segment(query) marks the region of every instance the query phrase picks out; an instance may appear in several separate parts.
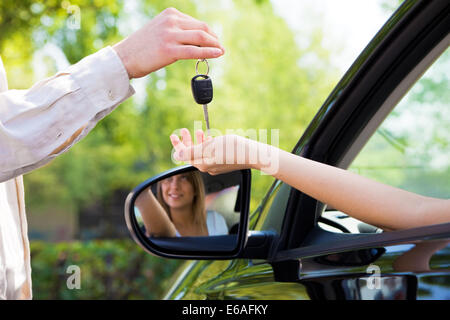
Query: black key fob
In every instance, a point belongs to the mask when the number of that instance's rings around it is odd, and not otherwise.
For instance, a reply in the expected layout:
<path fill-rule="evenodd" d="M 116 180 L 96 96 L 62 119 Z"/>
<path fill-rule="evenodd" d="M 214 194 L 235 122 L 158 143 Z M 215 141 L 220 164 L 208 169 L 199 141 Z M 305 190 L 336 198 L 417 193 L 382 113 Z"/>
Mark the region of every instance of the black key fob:
<path fill-rule="evenodd" d="M 198 104 L 203 105 L 209 104 L 213 98 L 213 90 L 211 78 L 207 75 L 199 74 L 192 78 L 191 83 L 192 92 L 195 100 Z"/>

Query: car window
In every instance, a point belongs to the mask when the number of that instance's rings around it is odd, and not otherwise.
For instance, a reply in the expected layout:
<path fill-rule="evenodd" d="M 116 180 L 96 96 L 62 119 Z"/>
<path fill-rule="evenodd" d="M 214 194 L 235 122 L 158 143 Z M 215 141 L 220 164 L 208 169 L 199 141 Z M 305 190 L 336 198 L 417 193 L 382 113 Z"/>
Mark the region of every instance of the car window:
<path fill-rule="evenodd" d="M 409 90 L 382 123 L 350 165 L 349 170 L 376 181 L 426 196 L 448 199 L 450 195 L 450 97 L 449 83 L 450 54 L 448 49 L 444 52 Z M 376 230 L 340 212 L 334 211 L 325 211 L 323 217 L 331 219 L 346 227 L 352 232 L 375 232 Z"/>

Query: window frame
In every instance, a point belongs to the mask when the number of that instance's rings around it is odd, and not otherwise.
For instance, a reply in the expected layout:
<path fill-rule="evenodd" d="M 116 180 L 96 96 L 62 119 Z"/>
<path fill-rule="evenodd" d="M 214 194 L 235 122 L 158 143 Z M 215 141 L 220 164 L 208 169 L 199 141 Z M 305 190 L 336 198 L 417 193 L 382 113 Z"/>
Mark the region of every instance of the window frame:
<path fill-rule="evenodd" d="M 386 119 L 398 105 L 401 101 L 421 78 L 426 71 L 433 66 L 433 65 L 446 50 L 448 50 L 450 41 L 450 33 L 434 48 L 430 52 L 400 83 L 393 91 L 372 118 L 362 130 L 343 157 L 335 166 L 344 169 L 348 169 L 356 158 L 364 149 L 367 144 Z M 325 211 L 332 211 L 336 209 L 326 204 L 320 216 L 322 216 Z"/>
<path fill-rule="evenodd" d="M 406 1 L 393 15 L 364 50 L 327 99 L 295 147 L 293 153 L 309 159 L 344 168 L 348 166 L 365 144 L 373 132 L 387 115 L 413 84 L 434 60 L 432 57 L 438 44 L 448 40 L 450 20 L 450 5 L 444 1 L 412 1 Z M 295 189 L 291 189 L 279 241 L 272 257 L 279 256 L 284 250 L 300 250 L 302 246 L 315 247 L 310 235 L 317 229 L 317 224 L 325 205 Z M 336 234 L 342 236 L 367 237 L 363 234 Z M 370 234 L 369 237 L 380 238 L 384 234 Z M 319 253 L 326 249 L 319 245 L 315 250 Z M 347 237 L 339 238 L 345 243 Z M 396 237 L 397 231 L 389 234 Z M 450 236 L 450 223 L 447 227 Z M 433 229 L 424 227 L 429 232 Z M 340 241 L 336 239 L 338 247 Z M 320 237 L 315 240 L 320 242 Z"/>

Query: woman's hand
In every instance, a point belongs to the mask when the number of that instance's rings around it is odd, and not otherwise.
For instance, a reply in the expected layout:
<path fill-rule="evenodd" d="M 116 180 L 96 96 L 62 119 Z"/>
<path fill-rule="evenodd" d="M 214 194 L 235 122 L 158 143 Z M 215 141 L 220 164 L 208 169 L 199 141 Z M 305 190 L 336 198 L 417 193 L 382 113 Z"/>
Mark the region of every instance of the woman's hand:
<path fill-rule="evenodd" d="M 220 43 L 218 38 L 206 23 L 195 19 L 173 8 L 168 8 L 162 12 L 140 29 L 129 36 L 120 42 L 113 46 L 121 59 L 127 71 L 130 78 L 139 78 L 170 64 L 180 59 L 193 59 L 216 58 L 224 54 L 224 48 Z"/>
<path fill-rule="evenodd" d="M 196 131 L 197 144 L 194 145 L 189 130 L 185 129 L 181 129 L 181 139 L 176 135 L 171 135 L 170 138 L 175 150 L 174 156 L 176 160 L 188 162 L 203 172 L 207 172 L 212 175 L 220 174 L 231 171 L 252 168 L 257 168 L 258 163 L 257 154 L 257 150 L 258 142 L 235 135 L 228 135 L 211 138 L 211 137 L 205 138 L 205 133 L 201 130 Z"/>

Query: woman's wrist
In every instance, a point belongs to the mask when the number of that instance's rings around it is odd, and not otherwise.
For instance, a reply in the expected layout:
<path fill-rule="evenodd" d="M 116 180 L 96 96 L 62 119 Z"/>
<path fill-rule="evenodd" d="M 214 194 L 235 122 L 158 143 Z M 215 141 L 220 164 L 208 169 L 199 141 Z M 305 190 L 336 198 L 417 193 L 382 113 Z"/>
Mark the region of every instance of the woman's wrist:
<path fill-rule="evenodd" d="M 259 170 L 269 174 L 273 174 L 278 168 L 278 159 L 279 149 L 273 146 L 253 140 L 249 140 L 249 162 L 248 164 L 252 170 L 253 169 Z"/>
<path fill-rule="evenodd" d="M 257 157 L 254 156 L 258 154 L 259 145 L 259 142 L 250 139 L 246 139 L 247 146 L 246 150 L 247 149 L 246 164 L 250 169 L 255 169 L 259 170 L 259 162 Z"/>

